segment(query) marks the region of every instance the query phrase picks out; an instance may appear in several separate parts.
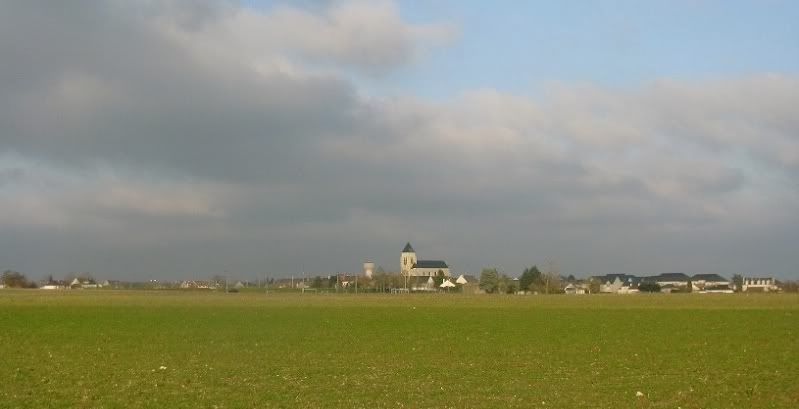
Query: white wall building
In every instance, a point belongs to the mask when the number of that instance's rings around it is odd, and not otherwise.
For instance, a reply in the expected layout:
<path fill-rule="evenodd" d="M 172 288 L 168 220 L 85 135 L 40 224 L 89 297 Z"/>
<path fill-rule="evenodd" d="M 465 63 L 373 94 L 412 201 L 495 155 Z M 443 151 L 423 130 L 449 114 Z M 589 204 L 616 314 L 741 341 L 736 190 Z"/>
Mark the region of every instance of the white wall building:
<path fill-rule="evenodd" d="M 743 292 L 750 291 L 769 292 L 778 290 L 778 288 L 773 277 L 764 278 L 760 277 L 744 277 L 742 288 Z"/>

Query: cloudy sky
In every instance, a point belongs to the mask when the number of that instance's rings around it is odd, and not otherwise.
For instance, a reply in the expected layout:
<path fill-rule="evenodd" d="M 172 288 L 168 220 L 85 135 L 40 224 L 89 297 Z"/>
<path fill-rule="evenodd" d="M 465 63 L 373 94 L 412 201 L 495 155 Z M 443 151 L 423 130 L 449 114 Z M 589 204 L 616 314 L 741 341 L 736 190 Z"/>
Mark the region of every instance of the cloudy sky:
<path fill-rule="evenodd" d="M 794 1 L 646 1 L 542 2 L 441 0 L 426 2 L 358 1 L 56 1 L 0 1 L 0 269 L 17 269 L 35 278 L 86 270 L 106 279 L 201 278 L 225 271 L 241 277 L 358 270 L 366 258 L 391 271 L 398 270 L 400 249 L 410 240 L 421 258 L 445 259 L 458 273 L 492 265 L 516 275 L 527 265 L 554 261 L 563 273 L 741 272 L 799 278 L 799 5 Z"/>

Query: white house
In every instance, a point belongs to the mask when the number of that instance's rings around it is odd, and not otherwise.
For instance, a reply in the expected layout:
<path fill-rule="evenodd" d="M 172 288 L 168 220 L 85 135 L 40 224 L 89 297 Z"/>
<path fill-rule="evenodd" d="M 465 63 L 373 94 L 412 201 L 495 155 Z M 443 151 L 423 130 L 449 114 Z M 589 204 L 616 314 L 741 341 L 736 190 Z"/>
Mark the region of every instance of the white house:
<path fill-rule="evenodd" d="M 725 278 L 717 274 L 695 274 L 691 279 L 693 289 L 697 290 L 700 292 L 725 293 L 732 293 L 731 282 Z"/>
<path fill-rule="evenodd" d="M 648 281 L 653 281 L 662 287 L 675 288 L 686 288 L 691 278 L 683 273 L 663 273 L 656 276 L 650 277 Z"/>
<path fill-rule="evenodd" d="M 578 295 L 587 294 L 588 290 L 585 285 L 581 284 L 577 284 L 569 283 L 564 289 L 565 294 L 574 294 Z"/>
<path fill-rule="evenodd" d="M 622 294 L 637 293 L 640 280 L 638 277 L 632 275 L 622 274 L 606 274 L 608 275 L 593 277 L 600 282 L 600 293 L 615 293 Z"/>
<path fill-rule="evenodd" d="M 747 291 L 754 292 L 769 292 L 778 291 L 779 288 L 776 285 L 775 279 L 772 277 L 763 278 L 761 277 L 744 277 L 742 287 L 742 291 L 747 292 Z"/>

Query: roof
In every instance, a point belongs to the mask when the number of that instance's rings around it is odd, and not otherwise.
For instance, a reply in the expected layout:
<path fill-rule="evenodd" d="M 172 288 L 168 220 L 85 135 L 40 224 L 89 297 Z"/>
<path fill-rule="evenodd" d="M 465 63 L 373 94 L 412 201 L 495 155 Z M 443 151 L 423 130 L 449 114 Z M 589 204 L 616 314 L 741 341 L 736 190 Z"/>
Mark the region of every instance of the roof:
<path fill-rule="evenodd" d="M 690 280 L 690 277 L 683 273 L 663 273 L 656 276 L 650 278 L 656 281 L 661 282 L 686 282 Z"/>
<path fill-rule="evenodd" d="M 449 268 L 447 264 L 443 261 L 439 260 L 417 260 L 416 264 L 414 264 L 413 268 Z"/>
<path fill-rule="evenodd" d="M 415 251 L 409 242 L 407 242 L 403 250 L 402 249 L 403 254 L 405 252 L 415 252 Z"/>
<path fill-rule="evenodd" d="M 721 276 L 717 274 L 695 274 L 692 278 L 692 280 L 697 281 L 701 280 L 701 281 L 724 282 L 728 282 L 728 280 Z"/>
<path fill-rule="evenodd" d="M 638 282 L 639 278 L 633 275 L 623 274 L 607 274 L 603 276 L 594 276 L 592 277 L 599 280 L 603 283 L 609 282 L 612 283 L 618 278 L 622 283 L 633 282 Z"/>

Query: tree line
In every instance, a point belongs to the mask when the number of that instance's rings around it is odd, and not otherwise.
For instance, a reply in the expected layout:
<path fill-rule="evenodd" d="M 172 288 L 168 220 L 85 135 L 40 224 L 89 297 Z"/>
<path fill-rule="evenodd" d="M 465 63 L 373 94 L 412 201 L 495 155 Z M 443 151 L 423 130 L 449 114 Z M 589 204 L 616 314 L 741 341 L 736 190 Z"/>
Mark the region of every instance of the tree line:
<path fill-rule="evenodd" d="M 484 268 L 481 272 L 479 280 L 479 288 L 487 293 L 506 293 L 511 294 L 520 291 L 547 294 L 562 293 L 562 281 L 575 281 L 574 276 L 562 277 L 555 271 L 541 272 L 537 266 L 533 265 L 532 267 L 525 268 L 518 280 L 518 281 L 505 274 L 501 274 L 494 268 Z"/>
<path fill-rule="evenodd" d="M 2 283 L 4 287 L 9 288 L 37 288 L 36 283 L 28 280 L 25 274 L 16 271 L 10 270 L 5 270 L 0 277 L 0 283 Z"/>

